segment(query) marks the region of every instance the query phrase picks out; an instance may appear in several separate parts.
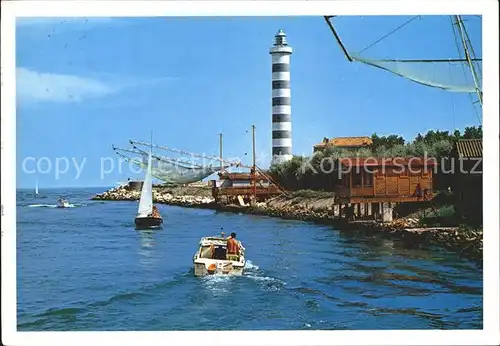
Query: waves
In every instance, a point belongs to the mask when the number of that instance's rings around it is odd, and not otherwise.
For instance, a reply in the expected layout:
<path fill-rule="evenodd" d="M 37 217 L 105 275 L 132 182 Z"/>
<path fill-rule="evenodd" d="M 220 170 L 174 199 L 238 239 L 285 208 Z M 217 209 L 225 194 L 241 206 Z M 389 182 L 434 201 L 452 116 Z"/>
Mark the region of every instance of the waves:
<path fill-rule="evenodd" d="M 431 329 L 476 329 L 482 327 L 482 273 L 450 254 L 394 247 L 391 242 L 360 236 L 346 237 L 336 230 L 303 223 L 285 223 L 269 218 L 253 218 L 215 213 L 210 215 L 164 206 L 165 226 L 164 231 L 145 234 L 135 231 L 131 216 L 136 214 L 136 204 L 91 202 L 83 209 L 54 210 L 57 196 L 48 200 L 26 199 L 23 212 L 18 213 L 17 271 L 18 285 L 18 330 L 219 330 L 362 329 Z M 242 277 L 218 276 L 195 277 L 192 262 L 200 237 L 219 229 L 223 225 L 225 229 L 234 229 L 245 244 L 247 259 Z M 86 203 L 85 199 L 69 196 L 74 205 Z"/>
<path fill-rule="evenodd" d="M 482 307 L 478 305 L 452 308 L 447 313 L 429 308 L 417 307 L 410 303 L 404 307 L 398 302 L 406 297 L 387 297 L 388 301 L 384 300 L 384 294 L 370 297 L 370 288 L 359 287 L 356 293 L 346 294 L 354 281 L 344 276 L 340 282 L 333 278 L 320 280 L 323 284 L 318 285 L 317 281 L 303 281 L 296 285 L 286 279 L 288 274 L 284 272 L 277 276 L 272 275 L 268 270 L 248 260 L 243 276 L 212 275 L 199 278 L 194 276 L 192 268 L 160 281 L 140 286 L 133 290 L 118 291 L 113 295 L 92 301 L 75 303 L 65 307 L 48 309 L 38 314 L 27 317 L 21 316 L 18 326 L 19 330 L 52 330 L 66 329 L 71 324 L 73 331 L 82 328 L 78 320 L 88 320 L 90 316 L 106 316 L 112 311 L 128 311 L 133 306 L 148 308 L 151 304 L 162 310 L 158 302 L 168 300 L 170 305 L 188 306 L 190 296 L 199 308 L 190 307 L 178 317 L 196 312 L 207 326 L 222 322 L 213 314 L 227 304 L 241 304 L 247 306 L 247 314 L 258 314 L 263 319 L 284 319 L 288 321 L 288 329 L 355 329 L 364 328 L 359 323 L 373 324 L 372 319 L 391 320 L 400 316 L 400 322 L 392 322 L 391 329 L 415 328 L 407 325 L 408 319 L 421 319 L 434 328 L 443 329 L 460 327 L 460 322 L 447 320 L 450 313 L 466 316 L 473 314 L 482 314 Z M 339 312 L 350 311 L 348 321 L 336 320 L 337 314 L 329 316 L 332 307 Z M 478 318 L 465 323 L 472 328 L 478 328 L 483 324 Z M 335 293 L 324 285 L 329 282 L 337 282 Z M 246 292 L 259 299 L 253 304 Z M 428 279 L 419 279 L 437 285 L 436 280 Z M 380 280 L 386 280 L 394 276 L 382 276 Z M 296 315 L 290 315 L 284 311 L 296 311 Z M 426 290 L 429 297 L 437 293 Z M 352 320 L 352 316 L 359 316 L 359 320 Z M 274 309 L 268 311 L 271 301 Z M 287 301 L 287 308 L 282 304 Z"/>
<path fill-rule="evenodd" d="M 55 330 L 64 329 L 68 320 L 76 321 L 76 317 L 84 317 L 90 314 L 98 313 L 124 305 L 128 305 L 135 301 L 140 304 L 145 298 L 154 299 L 155 295 L 163 291 L 172 289 L 178 286 L 182 286 L 187 277 L 193 273 L 184 273 L 158 282 L 142 286 L 132 291 L 118 291 L 113 295 L 106 298 L 90 301 L 73 303 L 74 306 L 70 307 L 50 308 L 40 313 L 31 315 L 24 314 L 20 314 L 18 320 L 25 320 L 22 322 L 18 322 L 18 329 L 27 331 L 30 330 L 54 330 L 54 325 L 59 326 Z"/>

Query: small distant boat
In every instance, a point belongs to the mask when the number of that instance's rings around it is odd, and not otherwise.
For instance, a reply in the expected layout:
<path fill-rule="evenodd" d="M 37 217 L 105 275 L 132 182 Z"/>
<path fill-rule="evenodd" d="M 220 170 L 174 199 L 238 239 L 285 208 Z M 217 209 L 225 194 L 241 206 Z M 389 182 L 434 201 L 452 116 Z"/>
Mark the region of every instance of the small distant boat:
<path fill-rule="evenodd" d="M 62 198 L 58 199 L 57 203 L 57 207 L 60 208 L 70 208 L 71 206 L 71 205 L 68 200 L 64 199 L 60 199 Z"/>
<path fill-rule="evenodd" d="M 150 151 L 148 159 L 148 164 L 145 178 L 143 183 L 139 205 L 137 214 L 135 220 L 136 229 L 147 229 L 158 228 L 162 226 L 163 220 L 157 209 L 153 204 L 152 179 L 152 155 Z"/>
<path fill-rule="evenodd" d="M 38 178 L 36 181 L 35 191 L 35 195 L 38 195 L 39 194 L 38 185 Z"/>
<path fill-rule="evenodd" d="M 239 276 L 243 275 L 243 270 L 245 265 L 244 248 L 239 240 L 237 241 L 240 249 L 240 254 L 233 259 L 227 259 L 226 253 L 227 249 L 227 239 L 221 235 L 220 237 L 202 237 L 199 243 L 199 248 L 193 259 L 195 276 L 202 276 L 218 274 L 233 276 Z"/>

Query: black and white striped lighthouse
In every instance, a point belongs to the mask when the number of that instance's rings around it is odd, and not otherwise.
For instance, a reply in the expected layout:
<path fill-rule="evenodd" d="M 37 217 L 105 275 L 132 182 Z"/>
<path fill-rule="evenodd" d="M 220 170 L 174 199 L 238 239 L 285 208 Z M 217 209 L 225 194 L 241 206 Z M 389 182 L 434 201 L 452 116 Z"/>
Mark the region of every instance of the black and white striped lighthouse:
<path fill-rule="evenodd" d="M 272 163 L 280 163 L 292 159 L 291 115 L 290 70 L 290 56 L 292 53 L 292 48 L 286 43 L 286 35 L 282 29 L 275 36 L 274 46 L 269 50 L 272 57 Z"/>

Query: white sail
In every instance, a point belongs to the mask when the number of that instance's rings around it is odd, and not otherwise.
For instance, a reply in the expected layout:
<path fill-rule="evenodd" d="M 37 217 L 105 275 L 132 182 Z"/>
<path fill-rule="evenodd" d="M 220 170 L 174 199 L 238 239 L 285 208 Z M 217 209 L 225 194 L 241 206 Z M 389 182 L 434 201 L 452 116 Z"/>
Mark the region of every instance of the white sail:
<path fill-rule="evenodd" d="M 35 193 L 36 194 L 38 195 L 39 194 L 38 187 L 38 180 L 36 180 Z"/>
<path fill-rule="evenodd" d="M 146 217 L 152 213 L 153 202 L 152 185 L 152 172 L 151 174 L 152 158 L 149 153 L 147 170 L 143 184 L 139 205 L 138 210 L 137 217 Z"/>

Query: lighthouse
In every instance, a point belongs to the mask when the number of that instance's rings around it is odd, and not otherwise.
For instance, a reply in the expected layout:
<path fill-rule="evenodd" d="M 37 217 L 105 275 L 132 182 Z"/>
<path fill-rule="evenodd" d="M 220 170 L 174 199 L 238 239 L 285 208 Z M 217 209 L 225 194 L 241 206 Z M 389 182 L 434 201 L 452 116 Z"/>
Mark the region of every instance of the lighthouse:
<path fill-rule="evenodd" d="M 275 37 L 274 46 L 269 50 L 272 57 L 272 164 L 284 162 L 292 158 L 291 114 L 290 71 L 290 57 L 292 53 L 292 48 L 287 44 L 285 31 L 279 30 Z"/>

